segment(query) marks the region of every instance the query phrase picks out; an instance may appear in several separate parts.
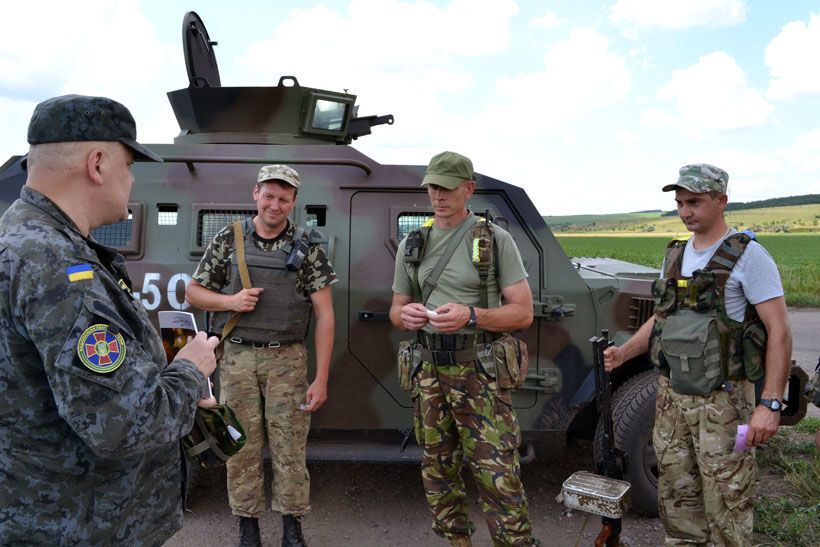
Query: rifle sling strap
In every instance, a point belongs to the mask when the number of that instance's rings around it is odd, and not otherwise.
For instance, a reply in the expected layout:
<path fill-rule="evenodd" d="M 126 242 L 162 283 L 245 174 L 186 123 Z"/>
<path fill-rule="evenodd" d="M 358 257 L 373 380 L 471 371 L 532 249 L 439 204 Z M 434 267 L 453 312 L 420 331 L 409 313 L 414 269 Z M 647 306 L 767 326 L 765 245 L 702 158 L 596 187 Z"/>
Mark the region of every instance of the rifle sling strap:
<path fill-rule="evenodd" d="M 245 257 L 244 237 L 241 219 L 237 220 L 232 223 L 234 231 L 235 249 L 240 276 L 243 288 L 248 289 L 252 288 L 250 277 Z M 229 319 L 223 328 L 220 340 L 221 345 L 237 324 L 241 316 L 241 312 L 235 312 Z"/>
<path fill-rule="evenodd" d="M 465 234 L 473 225 L 477 221 L 476 217 L 471 217 L 471 221 L 464 221 L 449 243 L 447 248 L 425 280 L 421 288 L 422 304 L 426 305 L 430 295 L 437 285 L 437 281 L 450 260 L 459 244 L 462 242 Z M 418 267 L 415 268 L 416 286 L 418 286 Z"/>

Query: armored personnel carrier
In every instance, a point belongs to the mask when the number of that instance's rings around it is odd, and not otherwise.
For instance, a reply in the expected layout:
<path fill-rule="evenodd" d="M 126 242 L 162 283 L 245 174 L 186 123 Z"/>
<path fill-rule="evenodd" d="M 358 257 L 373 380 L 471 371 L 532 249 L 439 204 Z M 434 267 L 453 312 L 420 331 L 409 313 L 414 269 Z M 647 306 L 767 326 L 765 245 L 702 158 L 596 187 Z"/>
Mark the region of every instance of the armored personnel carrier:
<path fill-rule="evenodd" d="M 408 336 L 393 329 L 388 319 L 395 254 L 400 240 L 432 214 L 426 192 L 421 186 L 425 165 L 384 165 L 350 147 L 352 141 L 370 134 L 373 126 L 393 124 L 393 116 L 359 116 L 355 95 L 301 86 L 296 76 L 282 76 L 275 87 L 225 87 L 221 84 L 212 41 L 199 17 L 190 11 L 182 24 L 189 87 L 167 93 L 181 129 L 173 144 L 147 145 L 166 160 L 163 164 L 135 163 L 129 220 L 95 229 L 94 238 L 119 250 L 127 257 L 136 295 L 155 320 L 159 310 L 193 310 L 185 300 L 185 287 L 212 235 L 232 220 L 256 213 L 251 193 L 259 166 L 278 162 L 297 168 L 303 181 L 292 220 L 300 225 L 313 227 L 324 235 L 323 244 L 340 278 L 333 291 L 336 329 L 327 404 L 313 416 L 309 453 L 311 459 L 417 461 L 420 452 L 412 439 L 412 410 L 408 394 L 400 390 L 396 370 L 396 350 L 400 338 Z M 523 461 L 545 461 L 559 453 L 568 435 L 594 436 L 596 418 L 590 337 L 607 328 L 619 344 L 652 314 L 650 283 L 658 271 L 614 260 L 568 258 L 523 189 L 478 172 L 471 209 L 506 228 L 517 241 L 527 270 L 534 303 L 534 323 L 521 335 L 530 350 L 530 369 L 525 383 L 512 397 L 524 434 Z M 633 508 L 648 515 L 656 515 L 656 462 L 651 442 L 656 374 L 642 357 L 617 370 L 613 377 L 616 444 L 628 454 L 627 479 L 633 484 Z M 26 178 L 18 155 L 0 167 L 0 213 L 16 198 Z"/>

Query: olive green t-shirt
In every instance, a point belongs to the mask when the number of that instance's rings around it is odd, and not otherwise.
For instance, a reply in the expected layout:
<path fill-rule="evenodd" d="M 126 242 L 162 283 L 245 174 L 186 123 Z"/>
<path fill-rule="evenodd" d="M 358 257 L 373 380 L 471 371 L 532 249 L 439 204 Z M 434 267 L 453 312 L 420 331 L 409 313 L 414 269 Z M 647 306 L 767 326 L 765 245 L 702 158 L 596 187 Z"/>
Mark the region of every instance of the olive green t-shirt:
<path fill-rule="evenodd" d="M 438 284 L 431 293 L 426 305 L 430 310 L 451 302 L 477 307 L 480 303 L 480 281 L 478 271 L 471 259 L 472 241 L 472 230 L 468 229 L 463 239 L 463 243 L 458 246 L 438 279 Z M 489 307 L 499 307 L 501 303 L 501 293 L 498 287 L 506 288 L 528 277 L 518 249 L 510 234 L 498 226 L 493 225 L 494 243 L 498 251 L 498 273 L 494 268 L 490 268 L 488 280 L 488 299 Z M 437 263 L 442 254 L 446 251 L 451 239 L 461 226 L 450 228 L 439 228 L 433 225 L 430 229 L 425 242 L 424 258 L 419 266 L 418 279 L 421 286 Z M 393 286 L 393 292 L 413 297 L 414 274 L 413 267 L 404 261 L 405 238 L 399 245 L 397 252 Z M 436 332 L 429 324 L 423 328 L 429 332 Z M 471 212 L 464 222 L 472 221 L 474 216 Z M 463 328 L 461 332 L 472 332 Z"/>

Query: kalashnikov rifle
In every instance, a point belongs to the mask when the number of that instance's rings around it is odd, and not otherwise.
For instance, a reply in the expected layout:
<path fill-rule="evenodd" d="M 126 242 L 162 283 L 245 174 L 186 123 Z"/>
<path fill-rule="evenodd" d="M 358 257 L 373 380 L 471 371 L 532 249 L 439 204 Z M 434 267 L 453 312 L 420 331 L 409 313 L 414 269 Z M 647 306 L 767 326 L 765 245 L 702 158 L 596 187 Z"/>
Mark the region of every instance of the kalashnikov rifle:
<path fill-rule="evenodd" d="M 608 330 L 601 330 L 601 336 L 589 339 L 593 346 L 593 369 L 595 381 L 596 401 L 601 431 L 601 452 L 596 458 L 597 473 L 614 479 L 623 479 L 626 465 L 625 454 L 615 446 L 613 419 L 611 405 L 611 392 L 610 375 L 606 371 L 604 364 L 604 350 L 614 344 L 608 337 Z M 621 519 L 602 515 L 602 529 L 595 541 L 596 547 L 606 546 L 615 547 L 619 545 L 622 526 Z"/>

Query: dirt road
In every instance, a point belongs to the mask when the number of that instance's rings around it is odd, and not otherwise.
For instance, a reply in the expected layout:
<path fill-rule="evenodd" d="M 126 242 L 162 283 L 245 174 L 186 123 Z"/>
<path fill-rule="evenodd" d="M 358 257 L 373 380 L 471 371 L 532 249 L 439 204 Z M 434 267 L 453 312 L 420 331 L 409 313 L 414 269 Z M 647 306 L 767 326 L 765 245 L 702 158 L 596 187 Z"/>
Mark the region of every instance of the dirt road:
<path fill-rule="evenodd" d="M 371 547 L 389 545 L 397 547 L 408 546 L 447 545 L 431 531 L 417 465 L 318 463 L 310 465 L 312 484 L 311 500 L 313 512 L 302 521 L 306 539 L 312 547 L 335 546 Z M 524 481 L 536 535 L 545 546 L 566 547 L 591 544 L 600 529 L 600 519 L 577 512 L 569 512 L 555 500 L 564 479 L 578 469 L 593 469 L 591 442 L 577 441 L 569 445 L 563 458 L 549 462 L 537 461 L 523 467 Z M 208 474 L 190 501 L 184 527 L 166 545 L 173 547 L 209 545 L 234 545 L 238 543 L 238 522 L 228 509 L 224 470 Z M 811 373 L 820 353 L 820 310 L 789 310 L 794 342 L 794 360 Z M 663 534 L 659 520 L 629 514 L 624 522 L 623 543 L 632 547 L 654 546 L 662 543 Z M 263 543 L 272 546 L 281 544 L 281 520 L 269 512 L 262 522 Z M 473 519 L 477 526 L 474 543 L 477 547 L 492 545 L 480 514 L 474 506 Z M 471 487 L 470 498 L 474 502 L 478 495 Z M 810 405 L 810 413 L 820 415 L 817 409 Z"/>
<path fill-rule="evenodd" d="M 312 513 L 302 520 L 307 543 L 313 547 L 332 546 L 371 547 L 388 545 L 397 547 L 448 545 L 432 532 L 417 465 L 405 464 L 365 464 L 320 463 L 310 465 Z M 591 545 L 600 528 L 600 518 L 570 511 L 554 500 L 564 479 L 578 469 L 593 469 L 591 442 L 579 441 L 569 446 L 562 463 L 535 462 L 524 467 L 524 481 L 536 535 L 545 546 L 566 547 L 577 545 Z M 238 545 L 238 521 L 228 510 L 224 471 L 209 473 L 189 504 L 191 512 L 185 514 L 185 526 L 165 546 Z M 625 520 L 622 541 L 628 546 L 654 546 L 663 542 L 659 520 L 630 515 Z M 261 522 L 264 546 L 281 545 L 281 520 L 270 511 Z M 478 529 L 473 538 L 475 547 L 492 545 L 480 513 L 475 507 L 471 515 Z M 477 499 L 476 490 L 469 485 L 471 504 Z"/>

